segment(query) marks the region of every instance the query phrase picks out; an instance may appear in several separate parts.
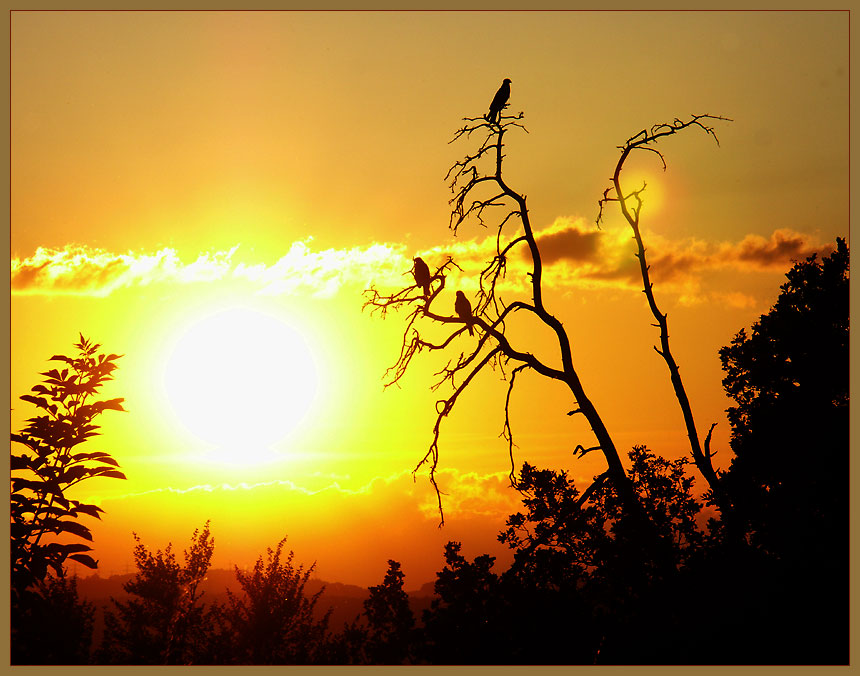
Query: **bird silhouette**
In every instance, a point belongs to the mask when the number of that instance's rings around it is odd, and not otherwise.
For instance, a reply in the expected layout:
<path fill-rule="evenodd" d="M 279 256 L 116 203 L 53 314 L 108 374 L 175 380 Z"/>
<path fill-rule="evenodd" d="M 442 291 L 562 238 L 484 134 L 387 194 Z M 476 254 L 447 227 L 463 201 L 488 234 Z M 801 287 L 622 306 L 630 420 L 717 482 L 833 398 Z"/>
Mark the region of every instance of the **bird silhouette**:
<path fill-rule="evenodd" d="M 502 110 L 507 103 L 510 96 L 510 87 L 511 79 L 505 78 L 502 83 L 491 102 L 488 114 L 484 116 L 488 122 L 497 124 L 500 120 Z"/>
<path fill-rule="evenodd" d="M 416 285 L 422 287 L 425 297 L 430 296 L 430 284 L 431 278 L 429 269 L 427 265 L 419 256 L 413 259 L 414 264 L 413 273 L 415 279 Z"/>
<path fill-rule="evenodd" d="M 456 293 L 455 310 L 459 317 L 466 322 L 470 335 L 474 335 L 472 325 L 473 321 L 471 305 L 469 301 L 463 292 L 458 290 Z"/>

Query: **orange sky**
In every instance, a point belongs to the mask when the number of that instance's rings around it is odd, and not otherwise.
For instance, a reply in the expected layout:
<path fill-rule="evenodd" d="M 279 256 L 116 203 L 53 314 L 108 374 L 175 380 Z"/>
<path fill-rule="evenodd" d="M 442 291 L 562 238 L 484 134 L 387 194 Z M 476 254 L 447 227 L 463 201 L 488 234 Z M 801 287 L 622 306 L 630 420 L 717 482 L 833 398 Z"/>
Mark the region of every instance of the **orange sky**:
<path fill-rule="evenodd" d="M 316 561 L 322 578 L 367 586 L 381 581 L 388 557 L 402 561 L 409 589 L 434 578 L 446 540 L 463 540 L 465 554 L 502 553 L 494 537 L 519 502 L 507 485 L 509 462 L 501 433 L 506 385 L 491 373 L 482 376 L 443 426 L 440 467 L 447 522 L 441 531 L 426 475 L 410 476 L 430 443 L 436 398 L 427 388 L 443 362 L 431 357 L 415 364 L 398 388 L 382 389 L 382 374 L 396 360 L 403 324 L 396 314 L 384 320 L 361 311 L 363 289 L 403 285 L 414 254 L 438 264 L 451 252 L 463 269 L 446 288 L 474 293 L 491 231 L 467 223 L 455 239 L 448 228 L 447 168 L 470 148 L 467 142 L 448 143 L 464 116 L 482 115 L 503 76 L 512 79 L 511 111 L 524 111 L 528 133 L 507 134 L 506 179 L 527 197 L 547 262 L 547 304 L 571 333 L 576 369 L 620 450 L 641 443 L 672 458 L 686 452 L 685 433 L 664 365 L 651 347 L 658 338 L 634 275 L 633 242 L 615 210 L 596 230 L 597 203 L 618 158 L 618 145 L 647 125 L 697 113 L 721 114 L 735 121 L 718 125 L 719 145 L 693 129 L 660 144 L 670 169 L 646 153 L 630 164 L 628 176 L 649 182 L 643 226 L 657 292 L 701 433 L 717 421 L 713 444 L 721 467 L 731 459 L 717 350 L 771 306 L 792 260 L 826 249 L 848 232 L 848 21 L 847 12 L 437 12 L 13 12 L 11 32 L 11 385 L 13 430 L 34 412 L 20 401 L 53 353 L 69 351 L 79 331 L 124 356 L 104 397 L 124 396 L 128 413 L 107 412 L 91 449 L 111 451 L 130 479 L 90 481 L 79 492 L 107 510 L 94 529 L 101 574 L 126 571 L 136 531 L 151 547 L 184 546 L 194 528 L 211 518 L 216 544 L 214 566 L 247 565 L 286 534 L 300 562 Z M 565 469 L 584 481 L 603 469 L 599 458 L 572 459 L 572 447 L 592 442 L 586 423 L 565 416 L 571 405 L 562 388 L 525 375 L 513 396 L 517 461 Z M 230 430 L 226 417 L 250 431 L 294 408 L 307 409 L 300 422 L 269 425 L 240 448 L 213 449 L 200 426 Z M 220 375 L 196 392 L 190 364 L 210 362 Z M 537 354 L 548 349 L 544 334 L 526 326 L 514 328 Z M 527 293 L 521 270 L 513 268 L 504 296 Z M 276 341 L 288 341 L 301 363 L 285 361 Z M 208 402 L 203 411 L 175 402 L 183 396 Z"/>

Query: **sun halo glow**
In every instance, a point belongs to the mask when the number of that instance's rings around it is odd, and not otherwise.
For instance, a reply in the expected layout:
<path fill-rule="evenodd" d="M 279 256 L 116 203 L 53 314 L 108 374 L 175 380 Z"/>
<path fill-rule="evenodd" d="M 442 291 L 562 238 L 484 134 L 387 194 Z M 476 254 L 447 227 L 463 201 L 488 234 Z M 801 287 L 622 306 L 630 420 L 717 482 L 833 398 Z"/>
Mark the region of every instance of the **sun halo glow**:
<path fill-rule="evenodd" d="M 312 355 L 302 336 L 281 320 L 269 314 L 245 307 L 233 307 L 213 313 L 195 322 L 178 340 L 165 366 L 164 383 L 167 396 L 175 413 L 185 427 L 208 446 L 206 454 L 209 460 L 235 466 L 254 465 L 278 458 L 273 447 L 297 428 L 310 410 L 317 390 L 317 369 Z"/>
<path fill-rule="evenodd" d="M 639 191 L 643 206 L 642 208 L 650 217 L 661 211 L 665 201 L 664 177 L 648 172 L 633 170 L 629 174 L 625 173 L 621 184 L 625 195 L 631 195 L 635 191 Z M 628 205 L 635 206 L 635 198 L 631 198 Z"/>

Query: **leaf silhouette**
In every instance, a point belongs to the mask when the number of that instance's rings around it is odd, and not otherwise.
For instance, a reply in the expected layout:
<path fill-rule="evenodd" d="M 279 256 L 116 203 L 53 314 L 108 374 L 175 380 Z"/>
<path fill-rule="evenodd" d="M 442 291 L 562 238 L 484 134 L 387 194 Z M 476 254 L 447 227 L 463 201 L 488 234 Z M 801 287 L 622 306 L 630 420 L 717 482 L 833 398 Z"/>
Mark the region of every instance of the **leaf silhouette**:
<path fill-rule="evenodd" d="M 17 470 L 30 468 L 31 464 L 31 460 L 28 456 L 24 455 L 10 455 L 10 469 L 13 471 Z"/>
<path fill-rule="evenodd" d="M 33 404 L 42 409 L 48 409 L 48 404 L 47 400 L 43 397 L 38 397 L 31 395 L 21 395 L 20 398 L 21 399 L 28 402 Z"/>
<path fill-rule="evenodd" d="M 75 521 L 58 521 L 57 525 L 60 530 L 74 534 L 87 540 L 92 542 L 93 538 L 89 528 L 82 524 Z"/>
<path fill-rule="evenodd" d="M 74 507 L 74 511 L 84 513 L 94 517 L 100 520 L 100 513 L 105 512 L 99 507 L 94 505 L 80 504 Z"/>
<path fill-rule="evenodd" d="M 122 479 L 128 479 L 121 471 L 113 470 L 102 470 L 104 471 L 95 470 L 98 471 L 98 476 L 108 477 Z"/>
<path fill-rule="evenodd" d="M 92 569 L 97 569 L 97 562 L 91 556 L 84 554 L 71 554 L 68 558 L 72 559 Z"/>
<path fill-rule="evenodd" d="M 124 401 L 124 398 L 117 398 L 102 402 L 102 406 L 104 409 L 108 409 L 120 411 L 125 411 L 121 403 Z"/>
<path fill-rule="evenodd" d="M 70 483 L 76 481 L 89 474 L 90 469 L 82 465 L 76 465 L 61 474 L 58 481 L 65 483 Z"/>

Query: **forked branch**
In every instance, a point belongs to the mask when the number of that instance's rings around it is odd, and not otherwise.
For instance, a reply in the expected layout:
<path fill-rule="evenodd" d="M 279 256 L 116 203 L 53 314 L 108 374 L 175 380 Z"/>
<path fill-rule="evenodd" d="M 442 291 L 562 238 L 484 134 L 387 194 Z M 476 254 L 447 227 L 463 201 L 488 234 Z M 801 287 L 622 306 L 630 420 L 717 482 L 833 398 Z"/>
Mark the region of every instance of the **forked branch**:
<path fill-rule="evenodd" d="M 600 449 L 608 464 L 605 475 L 614 483 L 628 514 L 637 519 L 644 532 L 653 532 L 632 487 L 611 437 L 595 407 L 589 399 L 574 367 L 570 340 L 560 321 L 546 309 L 543 297 L 543 263 L 525 197 L 507 185 L 503 178 L 504 136 L 512 127 L 525 128 L 522 124 L 523 114 L 501 116 L 496 123 L 482 117 L 464 118 L 465 125 L 456 132 L 452 141 L 480 134 L 481 140 L 476 149 L 454 164 L 446 175 L 452 193 L 450 227 L 456 236 L 459 227 L 470 217 L 486 228 L 486 220 L 493 211 L 507 209 L 497 220 L 495 254 L 480 273 L 477 301 L 466 317 L 462 297 L 456 316 L 436 309 L 451 261 L 438 269 L 434 278 L 438 281 L 427 295 L 420 293 L 416 285 L 389 295 L 370 289 L 366 306 L 383 314 L 390 308 L 409 308 L 400 357 L 389 371 L 390 385 L 399 381 L 415 356 L 424 350 L 437 351 L 450 347 L 454 338 L 474 329 L 476 336 L 470 348 L 438 372 L 434 390 L 447 381 L 454 389 L 450 396 L 437 402 L 437 413 L 430 447 L 414 471 L 429 463 L 431 483 L 436 491 L 442 525 L 444 521 L 440 491 L 435 477 L 439 458 L 439 443 L 442 420 L 450 414 L 462 394 L 488 364 L 499 369 L 508 383 L 502 436 L 507 440 L 513 475 L 513 438 L 510 421 L 511 396 L 517 375 L 528 368 L 543 376 L 565 383 L 596 438 L 596 444 L 587 449 L 579 446 L 576 452 L 585 453 Z M 506 320 L 517 312 L 524 312 L 553 330 L 557 338 L 560 361 L 558 365 L 544 363 L 528 351 L 512 344 L 506 334 Z M 528 246 L 531 262 L 530 278 L 531 302 L 519 300 L 506 304 L 498 294 L 500 281 L 505 277 L 509 256 L 520 246 Z M 433 343 L 423 337 L 419 322 L 428 321 L 437 328 L 450 325 L 453 329 L 444 340 Z M 511 367 L 509 379 L 504 371 Z"/>
<path fill-rule="evenodd" d="M 724 117 L 705 114 L 695 115 L 684 122 L 676 118 L 673 122 L 654 125 L 650 130 L 643 130 L 628 139 L 620 148 L 621 154 L 614 171 L 611 184 L 604 192 L 599 202 L 598 225 L 602 219 L 604 207 L 608 202 L 618 202 L 623 216 L 632 228 L 637 245 L 637 252 L 644 291 L 650 309 L 660 331 L 660 348 L 654 348 L 666 362 L 675 394 L 682 412 L 694 462 L 709 485 L 723 513 L 727 513 L 729 506 L 720 488 L 718 478 L 711 462 L 710 441 L 713 424 L 707 436 L 704 453 L 694 421 L 690 402 L 684 387 L 679 368 L 670 350 L 667 314 L 661 312 L 656 302 L 650 277 L 650 267 L 647 262 L 646 251 L 640 231 L 640 219 L 643 202 L 641 196 L 646 186 L 625 194 L 621 184 L 621 174 L 626 160 L 635 149 L 656 153 L 665 171 L 666 163 L 662 152 L 653 147 L 659 139 L 676 134 L 689 127 L 697 127 L 712 137 L 719 146 L 719 141 L 712 123 L 716 121 L 732 121 Z"/>

